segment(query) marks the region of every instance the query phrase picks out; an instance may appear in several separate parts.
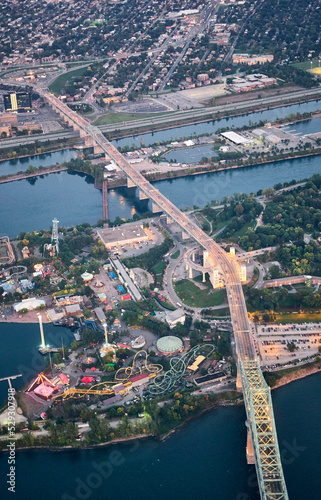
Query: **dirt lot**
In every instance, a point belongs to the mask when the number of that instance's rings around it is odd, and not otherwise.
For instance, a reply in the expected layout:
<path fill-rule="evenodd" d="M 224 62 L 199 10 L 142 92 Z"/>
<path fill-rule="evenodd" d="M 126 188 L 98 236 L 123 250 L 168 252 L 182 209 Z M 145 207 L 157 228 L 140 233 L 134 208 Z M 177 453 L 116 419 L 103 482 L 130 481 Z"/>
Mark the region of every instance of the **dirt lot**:
<path fill-rule="evenodd" d="M 24 415 L 28 417 L 26 418 L 31 418 L 33 415 L 35 413 L 41 409 L 44 406 L 45 402 L 42 404 L 36 401 L 31 397 L 27 394 L 23 392 L 19 393 L 19 404 L 22 410 Z"/>
<path fill-rule="evenodd" d="M 267 90 L 260 89 L 256 91 L 247 92 L 236 94 L 231 94 L 227 96 L 219 97 L 215 98 L 215 105 L 220 105 L 229 104 L 235 102 L 240 102 L 246 100 L 255 100 L 261 98 L 265 98 L 271 96 L 282 94 L 284 92 L 293 92 L 303 90 L 301 87 L 292 85 L 294 86 L 287 86 L 282 88 L 265 89 Z"/>

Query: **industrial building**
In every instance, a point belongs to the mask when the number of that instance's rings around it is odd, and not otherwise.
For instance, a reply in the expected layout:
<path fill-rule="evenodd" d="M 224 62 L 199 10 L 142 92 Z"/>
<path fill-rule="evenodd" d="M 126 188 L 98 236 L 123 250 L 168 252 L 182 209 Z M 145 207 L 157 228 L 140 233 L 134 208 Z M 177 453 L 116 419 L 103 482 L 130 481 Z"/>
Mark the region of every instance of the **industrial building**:
<path fill-rule="evenodd" d="M 122 296 L 122 300 L 131 300 L 129 299 L 137 300 L 141 300 L 142 296 L 138 288 L 134 283 L 130 277 L 126 269 L 122 263 L 117 259 L 112 259 L 111 262 L 114 268 L 118 275 L 119 280 L 125 285 L 130 293 Z"/>
<path fill-rule="evenodd" d="M 184 324 L 185 320 L 185 314 L 184 309 L 180 308 L 173 311 L 167 312 L 166 313 L 166 321 L 169 325 L 171 329 L 175 327 L 178 323 Z"/>
<path fill-rule="evenodd" d="M 275 144 L 281 142 L 282 142 L 282 137 L 277 136 L 271 133 L 270 129 L 258 128 L 253 130 L 252 131 L 251 133 L 256 137 L 261 138 L 264 140 L 265 140 L 270 143 Z"/>
<path fill-rule="evenodd" d="M 245 146 L 251 144 L 253 141 L 250 139 L 246 138 L 243 136 L 239 134 L 232 131 L 230 131 L 226 132 L 220 133 L 223 138 L 228 140 L 233 143 L 237 145 L 241 145 Z"/>
<path fill-rule="evenodd" d="M 144 230 L 141 224 L 137 223 L 130 223 L 112 228 L 105 228 L 97 230 L 97 233 L 99 237 L 103 242 L 106 248 L 109 250 L 116 246 L 140 243 L 144 241 L 148 241 L 149 237 L 147 233 Z"/>
<path fill-rule="evenodd" d="M 212 382 L 220 382 L 228 377 L 227 376 L 224 372 L 217 372 L 217 373 L 205 375 L 205 376 L 197 378 L 194 380 L 195 384 L 200 386 L 211 383 Z"/>

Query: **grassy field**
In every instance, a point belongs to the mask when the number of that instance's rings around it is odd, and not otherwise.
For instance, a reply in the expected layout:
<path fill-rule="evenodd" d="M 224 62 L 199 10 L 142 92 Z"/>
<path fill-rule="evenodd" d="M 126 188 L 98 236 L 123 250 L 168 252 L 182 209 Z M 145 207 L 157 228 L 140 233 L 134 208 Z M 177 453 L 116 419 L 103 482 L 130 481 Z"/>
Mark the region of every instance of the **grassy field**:
<path fill-rule="evenodd" d="M 303 369 L 307 367 L 313 367 L 315 366 L 320 367 L 320 362 L 321 361 L 317 360 L 316 361 L 302 365 L 294 366 L 281 370 L 272 373 L 270 372 L 264 372 L 264 376 L 267 382 L 270 387 L 274 387 L 277 381 L 285 376 L 297 371 L 301 371 Z"/>
<path fill-rule="evenodd" d="M 171 255 L 171 259 L 176 259 L 178 258 L 180 254 L 180 250 L 178 250 L 173 254 Z"/>
<path fill-rule="evenodd" d="M 252 227 L 253 229 L 255 225 L 255 221 L 252 220 L 247 223 L 241 228 L 230 236 L 226 236 L 226 232 L 224 231 L 217 236 L 217 240 L 225 239 L 232 242 L 238 242 L 238 239 L 246 234 L 248 228 Z"/>
<path fill-rule="evenodd" d="M 321 313 L 290 313 L 288 314 L 276 314 L 275 316 L 276 320 L 275 321 L 279 323 L 285 324 L 286 323 L 296 323 L 313 322 L 317 322 L 321 321 Z"/>
<path fill-rule="evenodd" d="M 223 308 L 214 310 L 210 316 L 204 315 L 203 314 L 202 319 L 204 319 L 204 321 L 206 321 L 211 318 L 214 319 L 218 317 L 223 317 L 230 316 L 230 311 L 228 307 Z"/>
<path fill-rule="evenodd" d="M 157 285 L 161 287 L 162 285 L 163 272 L 167 265 L 167 262 L 163 261 L 160 261 L 153 267 L 153 271 L 156 277 L 156 281 Z"/>
<path fill-rule="evenodd" d="M 76 69 L 62 74 L 49 86 L 49 90 L 54 93 L 59 94 L 61 93 L 61 91 L 65 85 L 68 81 L 75 77 L 81 76 L 86 72 L 89 65 L 88 66 L 81 68 Z"/>
<path fill-rule="evenodd" d="M 293 64 L 293 66 L 304 71 L 307 71 L 311 69 L 316 68 L 321 66 L 320 63 L 319 59 L 313 59 L 311 62 L 311 60 Z"/>
<path fill-rule="evenodd" d="M 147 118 L 151 118 L 165 114 L 163 113 L 155 113 L 145 114 L 141 113 L 137 114 L 119 113 L 111 112 L 107 112 L 102 115 L 98 118 L 94 124 L 97 126 L 124 122 L 142 119 Z M 171 114 L 170 112 L 166 114 Z"/>
<path fill-rule="evenodd" d="M 202 290 L 196 285 L 192 282 L 188 280 L 181 280 L 175 284 L 175 290 L 177 294 L 184 304 L 191 307 L 200 307 L 204 308 L 216 306 L 222 304 L 226 298 L 226 294 L 224 290 L 215 290 L 214 292 L 211 286 L 206 286 L 206 289 Z"/>
<path fill-rule="evenodd" d="M 158 274 L 162 274 L 167 265 L 167 262 L 163 261 L 159 261 L 153 268 L 153 270 L 156 275 Z"/>

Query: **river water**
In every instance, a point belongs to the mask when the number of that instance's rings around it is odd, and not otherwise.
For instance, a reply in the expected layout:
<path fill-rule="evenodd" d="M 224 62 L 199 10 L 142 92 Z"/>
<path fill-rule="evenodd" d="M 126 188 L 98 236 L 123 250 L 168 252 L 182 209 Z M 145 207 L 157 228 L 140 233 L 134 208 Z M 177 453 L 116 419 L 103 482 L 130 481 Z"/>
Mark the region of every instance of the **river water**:
<path fill-rule="evenodd" d="M 75 150 L 71 149 L 64 150 L 58 151 L 51 153 L 47 153 L 39 155 L 32 156 L 28 156 L 23 158 L 15 159 L 0 162 L 0 176 L 6 176 L 4 175 L 14 174 L 21 171 L 25 171 L 28 167 L 30 165 L 37 168 L 42 167 L 54 165 L 57 163 L 63 163 L 64 161 L 68 161 L 76 156 Z"/>
<path fill-rule="evenodd" d="M 189 125 L 152 133 L 142 134 L 132 137 L 128 137 L 113 141 L 114 146 L 132 146 L 130 145 L 140 146 L 142 143 L 146 146 L 159 142 L 178 139 L 186 137 L 208 133 L 214 133 L 217 129 L 234 126 L 235 128 L 257 123 L 261 120 L 265 120 L 270 121 L 287 116 L 293 113 L 300 113 L 321 110 L 321 101 L 319 100 L 296 105 L 286 106 L 269 110 L 212 121 L 205 122 L 197 124 Z M 312 130 L 314 132 L 321 131 L 321 125 L 318 130 Z M 308 127 L 306 133 L 311 133 Z"/>
<path fill-rule="evenodd" d="M 94 187 L 94 180 L 87 175 L 63 171 L 62 172 L 0 185 L 0 235 L 17 236 L 20 231 L 32 231 L 50 227 L 52 219 L 56 217 L 60 222 L 60 226 L 71 226 L 85 222 L 95 224 L 102 216 L 102 193 Z M 176 205 L 182 209 L 195 206 L 202 207 L 213 200 L 220 200 L 225 196 L 231 196 L 234 192 L 256 193 L 260 188 L 271 187 L 277 183 L 305 178 L 315 173 L 321 173 L 321 157 L 315 156 L 255 166 L 217 172 L 156 182 L 155 186 Z M 109 219 L 114 220 L 116 216 L 127 218 L 131 218 L 136 212 L 140 214 L 151 208 L 148 203 L 139 201 L 136 188 L 119 188 L 108 191 L 108 199 Z"/>
<path fill-rule="evenodd" d="M 16 471 L 16 491 L 14 498 L 18 500 L 60 500 L 107 499 L 115 497 L 119 500 L 164 500 L 180 498 L 187 500 L 201 499 L 234 500 L 259 500 L 253 466 L 247 466 L 245 458 L 246 435 L 244 406 L 214 409 L 189 423 L 161 444 L 151 439 L 142 442 L 132 442 L 111 447 L 77 451 L 50 452 L 46 451 L 22 451 L 17 454 Z M 278 389 L 272 394 L 280 447 L 290 500 L 316 500 L 320 499 L 321 477 L 319 470 L 319 453 L 321 445 L 320 406 L 321 372 Z M 1 324 L 1 332 L 0 377 L 16 373 L 23 373 L 23 383 L 44 367 L 35 349 L 39 341 L 39 325 L 27 325 Z M 12 494 L 6 491 L 7 456 L 0 453 L 0 477 L 1 499 L 13 498 Z M 61 334 L 68 342 L 68 330 L 45 324 L 45 337 L 59 346 Z M 6 389 L 4 381 L 1 385 L 1 395 L 5 394 Z M 17 380 L 16 387 L 22 383 Z"/>
<path fill-rule="evenodd" d="M 115 497 L 119 500 L 170 500 L 180 497 L 186 500 L 202 499 L 233 500 L 258 500 L 254 468 L 246 465 L 245 456 L 246 431 L 244 426 L 245 414 L 243 406 L 216 409 L 193 421 L 162 443 L 151 440 L 98 449 L 60 452 L 28 451 L 19 453 L 17 459 L 15 499 L 20 500 L 63 500 L 108 498 Z M 62 172 L 30 181 L 26 180 L 0 185 L 0 234 L 16 235 L 23 230 L 33 230 L 49 227 L 53 218 L 57 217 L 62 225 L 68 226 L 86 221 L 94 223 L 101 217 L 102 205 L 101 192 L 95 189 L 89 176 Z M 291 500 L 316 500 L 320 499 L 321 479 L 319 468 L 319 456 L 321 444 L 320 403 L 321 373 L 273 391 L 274 408 L 285 475 Z M 249 193 L 276 183 L 305 177 L 321 171 L 320 160 L 317 156 L 230 171 L 226 171 L 156 183 L 157 188 L 181 208 L 193 205 L 203 206 L 208 202 L 241 191 Z M 18 389 L 45 366 L 35 347 L 39 344 L 39 330 L 37 325 L 0 324 L 0 377 L 22 372 L 23 378 L 14 383 Z M 118 216 L 129 217 L 136 211 L 145 210 L 135 197 L 135 190 L 123 189 L 112 190 L 109 194 L 110 219 Z M 54 344 L 60 345 L 62 335 L 64 344 L 71 340 L 70 331 L 45 324 L 45 337 Z M 6 475 L 9 471 L 6 455 L 0 454 L 0 477 L 1 499 L 13 498 L 6 489 Z M 265 112 L 279 116 L 299 111 L 307 111 L 318 108 L 318 103 Z M 155 136 L 164 139 L 168 131 L 150 135 L 150 140 L 155 143 Z M 6 396 L 6 382 L 0 385 L 0 401 Z M 172 136 L 188 135 L 188 130 L 176 129 Z M 252 122 L 263 118 L 260 113 L 251 116 Z M 234 124 L 244 116 L 228 120 L 228 126 Z M 101 465 L 105 479 L 95 473 Z M 199 126 L 192 126 L 192 130 L 201 133 Z"/>
<path fill-rule="evenodd" d="M 88 175 L 66 172 L 62 172 L 31 179 L 27 179 L 0 185 L 0 235 L 17 236 L 20 231 L 32 231 L 50 227 L 52 219 L 56 217 L 62 226 L 70 226 L 84 222 L 95 224 L 102 216 L 102 193 L 94 188 L 94 181 Z M 215 172 L 198 176 L 162 181 L 155 183 L 158 189 L 180 208 L 196 206 L 202 207 L 213 200 L 221 200 L 223 196 L 229 196 L 236 192 L 256 192 L 260 189 L 273 186 L 276 182 L 283 182 L 295 179 L 300 179 L 321 171 L 319 157 L 314 157 L 280 162 L 234 170 Z M 313 101 L 305 104 L 289 106 L 247 115 L 168 130 L 114 141 L 116 146 L 134 143 L 140 144 L 143 138 L 145 145 L 166 139 L 182 137 L 192 133 L 214 132 L 218 127 L 243 125 L 263 119 L 270 120 L 296 112 L 312 111 L 321 108 L 321 101 Z M 117 215 L 122 218 L 131 218 L 136 212 L 140 214 L 151 208 L 146 202 L 140 202 L 135 189 L 119 188 L 108 192 L 109 218 L 113 221 Z M 16 160 L 0 163 L 0 170 L 3 174 L 26 169 L 29 164 L 37 166 L 54 164 L 71 158 L 74 154 L 71 149 L 59 152 Z M 301 128 L 299 133 L 321 130 L 321 121 L 310 120 L 293 125 Z"/>

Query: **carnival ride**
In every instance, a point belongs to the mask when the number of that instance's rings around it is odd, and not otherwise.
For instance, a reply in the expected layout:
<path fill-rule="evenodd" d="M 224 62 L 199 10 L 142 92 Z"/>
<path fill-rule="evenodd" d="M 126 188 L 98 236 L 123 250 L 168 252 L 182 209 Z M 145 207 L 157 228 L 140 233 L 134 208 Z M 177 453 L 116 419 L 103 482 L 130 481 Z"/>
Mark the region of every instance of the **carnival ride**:
<path fill-rule="evenodd" d="M 128 381 L 132 377 L 146 372 L 151 378 L 156 376 L 163 370 L 163 366 L 159 364 L 148 363 L 148 354 L 145 350 L 141 350 L 136 353 L 133 359 L 132 365 L 127 367 L 123 367 L 118 370 L 115 375 L 115 381 L 120 382 Z"/>
<path fill-rule="evenodd" d="M 81 398 L 87 395 L 106 395 L 106 396 L 114 394 L 114 390 L 113 387 L 122 383 L 124 387 L 125 392 L 129 390 L 132 385 L 130 381 L 131 377 L 144 373 L 148 374 L 149 378 L 153 378 L 163 370 L 163 365 L 148 363 L 148 353 L 143 350 L 136 353 L 133 359 L 133 362 L 131 366 L 120 368 L 116 373 L 113 381 L 106 381 L 95 384 L 89 388 L 77 387 L 68 388 L 61 394 L 54 396 L 53 399 L 58 400 L 65 400 L 73 398 Z"/>
<path fill-rule="evenodd" d="M 74 398 L 81 398 L 87 395 L 111 395 L 115 393 L 112 387 L 108 387 L 108 384 L 112 384 L 115 385 L 115 383 L 113 382 L 104 381 L 96 384 L 87 389 L 83 388 L 73 387 L 67 389 L 61 394 L 57 395 L 52 398 L 58 401 L 62 400 L 66 400 Z"/>
<path fill-rule="evenodd" d="M 85 326 L 85 328 L 91 329 L 95 331 L 100 331 L 95 322 L 96 321 L 90 320 L 86 320 L 84 324 Z"/>
<path fill-rule="evenodd" d="M 146 373 L 152 381 L 149 387 L 150 396 L 158 396 L 166 393 L 173 389 L 176 384 L 180 381 L 185 374 L 188 367 L 201 353 L 207 359 L 214 351 L 216 346 L 209 344 L 200 346 L 200 345 L 195 346 L 182 356 L 176 356 L 170 359 L 170 369 L 163 374 L 160 373 L 163 371 L 163 366 L 159 364 L 148 363 L 148 353 L 144 350 L 137 352 L 134 357 L 132 365 L 127 367 L 120 368 L 116 373 L 113 381 L 106 381 L 95 384 L 89 388 L 79 387 L 75 387 L 69 388 L 59 395 L 52 397 L 56 400 L 64 400 L 72 398 L 81 398 L 87 395 L 111 395 L 115 393 L 114 387 L 123 384 L 124 388 L 122 392 L 126 393 L 132 386 L 130 379 L 135 376 Z"/>
<path fill-rule="evenodd" d="M 51 380 L 46 377 L 46 376 L 43 372 L 39 374 L 38 374 L 37 378 L 31 383 L 26 392 L 30 392 L 32 391 L 41 396 L 46 397 L 47 401 L 51 396 L 54 391 L 58 390 L 58 388 Z"/>
<path fill-rule="evenodd" d="M 191 362 L 195 360 L 198 355 L 202 353 L 207 359 L 214 351 L 216 346 L 209 344 L 201 346 L 199 345 L 195 346 L 182 356 L 176 356 L 170 359 L 170 369 L 163 374 L 156 376 L 149 386 L 149 392 L 151 396 L 158 396 L 166 393 L 173 389 L 174 385 L 180 381 L 186 372 L 187 368 Z"/>
<path fill-rule="evenodd" d="M 15 256 L 12 247 L 10 243 L 10 240 L 8 236 L 2 236 L 4 237 L 0 237 L 0 264 L 2 265 L 6 265 L 10 264 L 15 261 Z"/>

